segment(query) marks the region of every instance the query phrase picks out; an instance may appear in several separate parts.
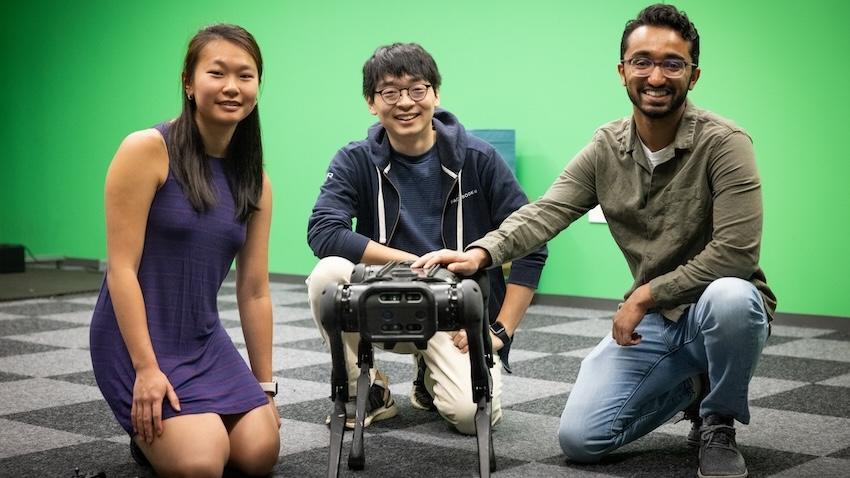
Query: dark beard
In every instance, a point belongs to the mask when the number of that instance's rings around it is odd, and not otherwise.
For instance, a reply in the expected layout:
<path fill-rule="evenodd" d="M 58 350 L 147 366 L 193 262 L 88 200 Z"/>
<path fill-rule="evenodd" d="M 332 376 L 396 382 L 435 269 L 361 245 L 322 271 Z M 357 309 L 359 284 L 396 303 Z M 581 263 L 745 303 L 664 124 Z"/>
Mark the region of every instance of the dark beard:
<path fill-rule="evenodd" d="M 679 111 L 679 109 L 685 101 L 687 96 L 687 89 L 681 94 L 673 98 L 672 102 L 670 103 L 670 107 L 663 111 L 653 110 L 648 110 L 642 107 L 639 96 L 637 97 L 633 96 L 632 90 L 627 88 L 627 94 L 630 100 L 647 118 L 658 119 L 664 118 L 674 113 Z"/>

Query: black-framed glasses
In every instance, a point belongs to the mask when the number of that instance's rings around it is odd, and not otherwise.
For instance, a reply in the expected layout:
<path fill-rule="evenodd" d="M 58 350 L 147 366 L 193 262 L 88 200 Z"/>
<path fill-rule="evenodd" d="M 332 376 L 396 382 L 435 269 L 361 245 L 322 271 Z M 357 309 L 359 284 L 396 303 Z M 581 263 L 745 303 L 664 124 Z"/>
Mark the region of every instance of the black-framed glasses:
<path fill-rule="evenodd" d="M 673 79 L 682 77 L 688 67 L 697 67 L 697 64 L 689 63 L 684 60 L 677 58 L 668 58 L 660 61 L 656 61 L 646 57 L 637 56 L 627 60 L 621 60 L 621 63 L 629 65 L 632 69 L 634 76 L 647 77 L 651 75 L 655 67 L 659 66 L 662 72 L 665 77 Z"/>
<path fill-rule="evenodd" d="M 424 84 L 417 84 L 406 88 L 388 87 L 374 92 L 380 95 L 385 103 L 392 105 L 396 104 L 401 98 L 402 91 L 407 91 L 410 99 L 415 102 L 422 101 L 427 96 L 428 90 L 433 85 L 422 83 Z"/>

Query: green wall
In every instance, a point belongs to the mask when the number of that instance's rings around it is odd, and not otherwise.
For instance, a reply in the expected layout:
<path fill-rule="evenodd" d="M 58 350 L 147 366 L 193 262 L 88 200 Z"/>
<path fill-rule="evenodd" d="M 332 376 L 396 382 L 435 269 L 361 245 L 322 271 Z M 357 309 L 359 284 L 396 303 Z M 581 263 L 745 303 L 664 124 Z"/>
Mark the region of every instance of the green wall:
<path fill-rule="evenodd" d="M 0 133 L 4 151 L 0 158 L 0 242 L 24 243 L 36 253 L 101 258 L 105 256 L 102 185 L 110 159 L 124 135 L 178 114 L 180 67 L 187 40 L 199 27 L 219 20 L 242 24 L 256 35 L 266 60 L 266 74 L 260 101 L 268 172 L 274 185 L 275 202 L 270 269 L 276 273 L 307 274 L 316 261 L 306 244 L 306 222 L 331 156 L 345 142 L 362 138 L 372 120 L 360 95 L 360 67 L 376 46 L 395 41 L 419 41 L 435 56 L 444 77 L 440 100 L 470 128 L 515 128 L 517 133 L 518 176 L 530 197 L 539 197 L 600 124 L 630 113 L 630 105 L 615 70 L 623 24 L 646 4 L 638 1 L 446 1 L 393 3 L 358 1 L 177 2 L 157 0 L 138 4 L 108 1 L 46 2 L 35 0 L 4 6 L 2 41 L 4 53 L 2 84 L 6 108 Z M 785 312 L 849 316 L 847 236 L 850 196 L 844 186 L 850 175 L 850 159 L 842 146 L 850 103 L 847 85 L 850 9 L 844 1 L 688 1 L 678 3 L 694 20 L 702 36 L 702 78 L 690 97 L 696 104 L 735 120 L 752 134 L 764 185 L 765 219 L 762 264 Z M 540 292 L 617 299 L 631 282 L 626 266 L 605 225 L 589 224 L 584 218 L 550 243 L 550 256 Z"/>

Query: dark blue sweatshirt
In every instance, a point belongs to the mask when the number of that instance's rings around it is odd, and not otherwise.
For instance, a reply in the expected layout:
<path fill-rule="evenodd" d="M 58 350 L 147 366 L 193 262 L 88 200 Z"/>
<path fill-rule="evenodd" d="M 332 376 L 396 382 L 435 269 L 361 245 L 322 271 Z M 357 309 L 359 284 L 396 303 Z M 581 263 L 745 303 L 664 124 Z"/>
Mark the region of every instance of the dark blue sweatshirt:
<path fill-rule="evenodd" d="M 331 163 L 308 223 L 308 242 L 317 257 L 341 256 L 357 264 L 360 260 L 370 239 L 386 245 L 391 239 L 399 217 L 401 191 L 392 166 L 389 139 L 383 126 L 377 123 L 369 128 L 367 139 L 350 143 L 337 152 Z M 507 216 L 529 201 L 504 161 L 491 145 L 467 133 L 454 115 L 438 108 L 432 121 L 437 134 L 436 147 L 442 167 L 442 241 L 445 248 L 458 250 L 458 237 L 462 237 L 460 249 L 496 229 Z M 537 287 L 547 255 L 545 246 L 513 262 L 508 282 L 533 288 Z M 500 268 L 488 270 L 490 289 L 489 320 L 496 321 L 507 288 Z M 356 218 L 356 229 L 352 230 L 352 218 Z M 460 208 L 462 221 L 457 220 Z"/>

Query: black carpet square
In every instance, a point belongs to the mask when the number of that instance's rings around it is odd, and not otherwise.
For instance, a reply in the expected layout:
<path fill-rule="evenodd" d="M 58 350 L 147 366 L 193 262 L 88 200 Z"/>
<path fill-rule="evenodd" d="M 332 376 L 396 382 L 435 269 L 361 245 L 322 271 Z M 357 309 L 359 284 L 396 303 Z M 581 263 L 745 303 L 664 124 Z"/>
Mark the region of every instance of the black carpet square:
<path fill-rule="evenodd" d="M 752 405 L 762 407 L 794 411 L 813 414 L 824 415 L 846 418 L 850 418 L 850 398 L 848 398 L 848 388 L 814 384 L 805 386 L 751 401 Z"/>
<path fill-rule="evenodd" d="M 108 438 L 126 433 L 118 424 L 104 399 L 82 403 L 26 412 L 5 416 L 4 418 L 33 425 L 60 430 L 87 436 L 102 438 Z"/>
<path fill-rule="evenodd" d="M 61 349 L 61 348 L 48 345 L 26 342 L 10 339 L 0 337 L 0 357 L 19 355 L 42 352 Z M 38 319 L 22 319 L 26 321 L 35 320 L 40 320 Z"/>
<path fill-rule="evenodd" d="M 850 363 L 815 359 L 763 354 L 760 358 L 754 376 L 806 382 L 816 382 L 845 374 L 850 373 Z"/>
<path fill-rule="evenodd" d="M 29 334 L 40 332 L 73 328 L 79 328 L 80 324 L 34 317 L 27 317 L 18 319 L 9 319 L 0 321 L 0 337 Z"/>

